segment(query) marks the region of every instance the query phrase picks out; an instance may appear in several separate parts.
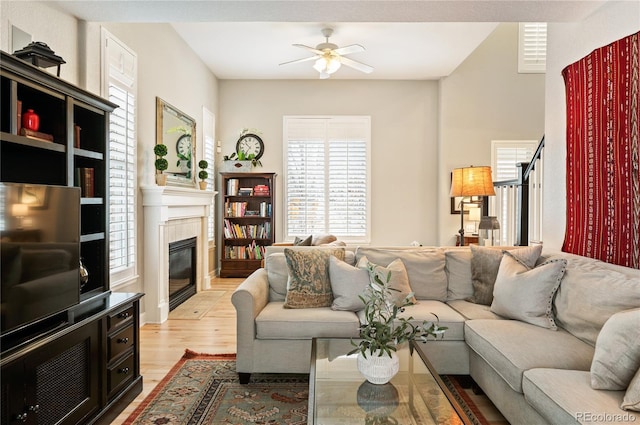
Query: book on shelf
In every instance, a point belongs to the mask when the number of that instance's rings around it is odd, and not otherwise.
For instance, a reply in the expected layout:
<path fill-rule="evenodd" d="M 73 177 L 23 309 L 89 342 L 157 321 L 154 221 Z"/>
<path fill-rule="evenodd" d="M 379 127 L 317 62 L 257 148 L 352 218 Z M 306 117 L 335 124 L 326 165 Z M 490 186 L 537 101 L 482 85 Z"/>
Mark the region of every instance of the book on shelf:
<path fill-rule="evenodd" d="M 265 202 L 261 202 L 259 208 L 261 218 L 262 217 L 271 217 L 271 203 Z"/>
<path fill-rule="evenodd" d="M 95 191 L 95 175 L 94 168 L 84 168 L 80 167 L 76 169 L 76 186 L 80 187 L 82 197 L 95 197 L 94 189 Z"/>
<path fill-rule="evenodd" d="M 249 196 L 253 195 L 253 189 L 251 188 L 239 188 L 238 191 L 237 195 L 240 196 Z"/>
<path fill-rule="evenodd" d="M 271 223 L 269 222 L 257 224 L 247 224 L 243 225 L 235 223 L 228 219 L 225 219 L 223 229 L 225 238 L 230 239 L 271 239 Z"/>
<path fill-rule="evenodd" d="M 235 202 L 225 201 L 225 213 L 227 217 L 244 217 L 246 213 L 248 204 L 247 202 Z"/>
<path fill-rule="evenodd" d="M 227 182 L 227 195 L 231 196 L 235 196 L 238 194 L 239 186 L 239 180 L 237 179 L 228 179 Z"/>
<path fill-rule="evenodd" d="M 270 193 L 269 186 L 265 185 L 255 185 L 253 189 L 253 194 L 256 196 L 269 196 Z"/>
<path fill-rule="evenodd" d="M 19 129 L 19 135 L 24 136 L 31 139 L 47 142 L 53 142 L 54 138 L 53 135 L 41 132 L 30 130 L 23 127 Z"/>
<path fill-rule="evenodd" d="M 262 260 L 265 256 L 266 250 L 265 246 L 259 245 L 254 241 L 250 244 L 245 246 L 227 246 L 225 249 L 225 259 L 255 260 Z"/>

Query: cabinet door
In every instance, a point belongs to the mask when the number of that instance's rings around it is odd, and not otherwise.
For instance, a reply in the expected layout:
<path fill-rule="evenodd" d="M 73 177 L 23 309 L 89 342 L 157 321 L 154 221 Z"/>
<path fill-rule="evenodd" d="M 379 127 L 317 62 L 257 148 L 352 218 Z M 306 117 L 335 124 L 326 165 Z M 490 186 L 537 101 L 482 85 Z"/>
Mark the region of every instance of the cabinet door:
<path fill-rule="evenodd" d="M 27 383 L 24 411 L 29 419 L 28 423 L 47 424 L 73 424 L 80 423 L 99 408 L 99 377 L 101 353 L 99 349 L 100 333 L 100 321 L 95 321 L 36 350 L 27 356 L 24 361 Z"/>

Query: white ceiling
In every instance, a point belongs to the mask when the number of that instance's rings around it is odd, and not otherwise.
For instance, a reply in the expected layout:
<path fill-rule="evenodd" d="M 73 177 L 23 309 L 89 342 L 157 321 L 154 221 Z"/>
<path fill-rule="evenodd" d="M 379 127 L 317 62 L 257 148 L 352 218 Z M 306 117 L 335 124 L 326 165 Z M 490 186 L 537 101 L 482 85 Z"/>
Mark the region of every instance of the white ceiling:
<path fill-rule="evenodd" d="M 48 3 L 83 20 L 99 22 L 170 22 L 177 32 L 219 79 L 316 79 L 319 74 L 311 68 L 313 61 L 279 67 L 280 63 L 310 56 L 305 50 L 291 46 L 296 43 L 314 47 L 325 40 L 320 29 L 330 26 L 335 31 L 329 41 L 338 45 L 361 44 L 367 50 L 348 57 L 375 67 L 374 72 L 367 75 L 344 66 L 333 75 L 331 79 L 436 79 L 449 74 L 492 32 L 499 22 L 540 21 L 582 21 L 606 1 L 594 0 L 567 1 L 563 0 L 447 0 L 385 1 L 287 0 L 283 1 L 261 0 L 222 1 L 218 0 L 152 0 L 130 1 L 106 0 L 85 0 L 81 1 L 52 1 Z"/>

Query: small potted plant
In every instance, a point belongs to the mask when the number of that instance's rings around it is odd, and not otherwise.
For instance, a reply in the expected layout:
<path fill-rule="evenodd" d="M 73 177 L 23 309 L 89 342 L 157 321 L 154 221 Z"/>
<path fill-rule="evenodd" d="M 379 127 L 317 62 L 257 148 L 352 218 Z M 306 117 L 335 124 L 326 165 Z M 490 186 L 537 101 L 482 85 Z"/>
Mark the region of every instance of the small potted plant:
<path fill-rule="evenodd" d="M 201 180 L 199 184 L 201 190 L 206 190 L 207 184 L 206 180 L 208 177 L 208 173 L 206 170 L 208 166 L 208 162 L 205 160 L 200 160 L 198 163 L 198 167 L 202 170 L 198 172 L 198 176 Z"/>
<path fill-rule="evenodd" d="M 168 168 L 168 161 L 162 157 L 167 155 L 168 151 L 166 145 L 162 144 L 156 144 L 153 149 L 155 154 L 158 158 L 156 159 L 154 164 L 157 171 L 156 176 L 156 183 L 160 186 L 166 186 L 167 175 L 162 172 Z"/>
<path fill-rule="evenodd" d="M 360 342 L 351 342 L 356 348 L 348 354 L 358 354 L 358 368 L 368 381 L 374 384 L 385 384 L 399 371 L 399 362 L 396 353 L 398 345 L 414 340 L 426 342 L 429 337 L 442 338 L 447 328 L 438 326 L 439 320 L 438 316 L 431 312 L 436 319 L 432 322 L 424 321 L 421 325 L 412 324 L 413 317 L 400 316 L 407 306 L 413 305 L 413 292 L 398 301 L 396 294 L 398 290 L 390 286 L 391 271 L 384 279 L 372 264 L 368 264 L 370 283 L 364 294 L 360 296 L 365 306 L 364 311 L 365 321 L 360 327 Z"/>

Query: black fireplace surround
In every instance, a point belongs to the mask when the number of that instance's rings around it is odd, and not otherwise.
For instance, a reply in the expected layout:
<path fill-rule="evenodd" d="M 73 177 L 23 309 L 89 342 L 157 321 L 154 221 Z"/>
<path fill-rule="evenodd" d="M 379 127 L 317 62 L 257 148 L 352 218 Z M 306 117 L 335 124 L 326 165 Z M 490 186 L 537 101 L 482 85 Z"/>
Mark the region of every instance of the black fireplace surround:
<path fill-rule="evenodd" d="M 196 293 L 196 266 L 197 256 L 196 252 L 197 242 L 197 237 L 191 238 L 169 243 L 169 308 L 170 312 L 183 302 Z"/>

